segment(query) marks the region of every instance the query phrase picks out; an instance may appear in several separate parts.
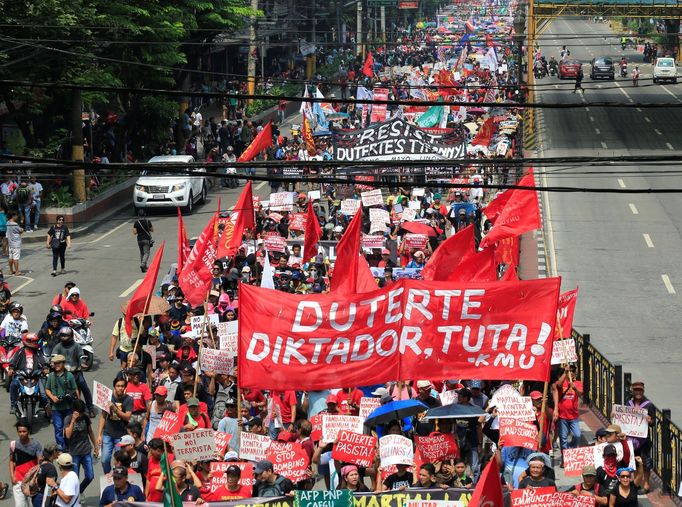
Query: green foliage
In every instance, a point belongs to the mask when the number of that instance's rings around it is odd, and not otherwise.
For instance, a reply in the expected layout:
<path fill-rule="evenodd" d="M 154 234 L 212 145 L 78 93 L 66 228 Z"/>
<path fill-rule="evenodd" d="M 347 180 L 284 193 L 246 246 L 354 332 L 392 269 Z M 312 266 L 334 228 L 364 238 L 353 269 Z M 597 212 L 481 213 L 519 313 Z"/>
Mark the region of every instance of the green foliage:
<path fill-rule="evenodd" d="M 47 200 L 48 206 L 51 207 L 64 208 L 74 206 L 76 202 L 70 191 L 68 187 L 65 186 L 60 188 L 56 189 L 49 193 Z"/>
<path fill-rule="evenodd" d="M 302 86 L 295 84 L 287 84 L 282 86 L 275 86 L 270 90 L 269 94 L 274 96 L 273 99 L 254 99 L 251 104 L 248 105 L 245 112 L 247 117 L 252 117 L 278 104 L 277 96 L 294 96 L 300 94 L 302 91 Z"/>

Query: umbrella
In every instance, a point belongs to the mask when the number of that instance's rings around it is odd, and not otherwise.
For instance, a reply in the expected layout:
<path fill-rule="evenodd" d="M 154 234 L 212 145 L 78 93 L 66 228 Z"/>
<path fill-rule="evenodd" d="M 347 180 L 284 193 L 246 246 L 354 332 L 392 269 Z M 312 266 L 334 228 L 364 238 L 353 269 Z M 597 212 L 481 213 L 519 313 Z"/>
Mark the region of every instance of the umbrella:
<path fill-rule="evenodd" d="M 401 228 L 409 232 L 416 234 L 422 234 L 433 237 L 437 237 L 437 232 L 431 226 L 417 222 L 404 222 L 401 224 Z"/>
<path fill-rule="evenodd" d="M 459 419 L 480 417 L 487 414 L 479 406 L 459 404 L 456 403 L 448 405 L 434 408 L 429 410 L 425 415 L 424 420 L 437 419 Z"/>
<path fill-rule="evenodd" d="M 166 313 L 170 309 L 170 305 L 168 303 L 165 299 L 158 296 L 152 295 L 150 299 L 147 315 L 158 315 Z M 122 303 L 120 308 L 122 313 L 126 312 L 129 301 L 125 301 L 127 302 Z"/>
<path fill-rule="evenodd" d="M 428 406 L 416 400 L 402 400 L 389 402 L 379 407 L 369 414 L 365 421 L 365 425 L 372 426 L 388 423 L 394 420 L 400 420 L 406 417 L 411 417 L 428 410 Z"/>

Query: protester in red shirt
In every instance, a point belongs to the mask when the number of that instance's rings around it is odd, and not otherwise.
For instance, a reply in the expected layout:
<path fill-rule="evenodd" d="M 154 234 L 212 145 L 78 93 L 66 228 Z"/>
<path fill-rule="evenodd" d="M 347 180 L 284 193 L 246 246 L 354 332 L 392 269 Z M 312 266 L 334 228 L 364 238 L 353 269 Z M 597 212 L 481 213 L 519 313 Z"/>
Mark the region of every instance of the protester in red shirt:
<path fill-rule="evenodd" d="M 363 392 L 356 388 L 350 388 L 346 389 L 342 389 L 336 394 L 339 412 L 342 414 L 347 414 L 355 416 L 359 416 L 360 403 L 363 396 Z"/>
<path fill-rule="evenodd" d="M 201 413 L 199 400 L 195 398 L 188 399 L 186 404 L 187 410 L 183 423 L 183 427 L 184 431 L 192 431 L 198 429 L 211 429 L 211 423 L 209 418 L 206 413 Z"/>
<path fill-rule="evenodd" d="M 72 319 L 79 318 L 85 319 L 89 318 L 90 313 L 86 303 L 80 298 L 80 290 L 76 287 L 74 287 L 69 290 L 66 300 L 62 300 L 61 304 L 63 311 L 64 319 L 68 321 Z"/>
<path fill-rule="evenodd" d="M 277 434 L 279 429 L 283 429 L 289 431 L 293 431 L 293 426 L 296 416 L 297 401 L 295 391 L 290 390 L 286 391 L 273 391 L 272 396 L 273 402 L 271 418 L 271 426 L 270 435 L 272 439 L 276 439 Z M 274 422 L 276 420 L 280 422 L 282 428 L 276 428 Z"/>
<path fill-rule="evenodd" d="M 145 496 L 148 502 L 163 502 L 163 491 L 159 491 L 153 486 L 157 483 L 159 476 L 163 474 L 160 463 L 161 457 L 164 452 L 164 444 L 162 439 L 158 438 L 154 438 L 148 442 L 148 465 L 146 477 Z M 175 459 L 172 453 L 168 457 L 169 464 Z"/>
<path fill-rule="evenodd" d="M 138 367 L 128 368 L 127 374 L 128 376 L 128 381 L 125 393 L 133 399 L 133 414 L 139 416 L 144 416 L 148 411 L 151 404 L 152 396 L 151 391 L 148 385 L 140 382 L 141 371 Z"/>
<path fill-rule="evenodd" d="M 241 469 L 235 463 L 228 466 L 224 473 L 224 479 L 225 485 L 221 485 L 214 489 L 209 484 L 201 488 L 201 495 L 204 500 L 208 502 L 215 502 L 237 500 L 251 497 L 252 491 L 252 486 L 242 485 L 240 481 L 241 477 Z"/>
<path fill-rule="evenodd" d="M 583 393 L 583 386 L 582 382 L 576 379 L 576 366 L 572 365 L 566 367 L 564 371 L 557 381 L 553 384 L 552 388 L 555 410 L 553 419 L 558 425 L 561 449 L 573 448 L 578 446 L 581 434 L 579 423 L 579 414 L 578 409 L 581 397 Z M 572 441 L 569 446 L 569 432 L 573 437 Z"/>

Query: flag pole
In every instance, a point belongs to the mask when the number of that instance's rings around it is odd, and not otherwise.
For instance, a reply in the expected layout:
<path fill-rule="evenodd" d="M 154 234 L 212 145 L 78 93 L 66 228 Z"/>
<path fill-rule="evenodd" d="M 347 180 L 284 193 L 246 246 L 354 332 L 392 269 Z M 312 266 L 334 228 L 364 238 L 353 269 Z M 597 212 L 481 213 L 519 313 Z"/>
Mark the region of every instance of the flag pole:
<path fill-rule="evenodd" d="M 148 311 L 151 297 L 151 291 L 147 295 L 145 302 L 144 310 L 141 315 L 138 326 L 138 331 L 133 350 L 134 353 L 137 349 L 137 346 L 140 339 L 141 333 L 143 326 L 144 320 Z M 129 303 L 130 304 L 132 303 L 132 299 Z M 127 359 L 126 362 L 127 365 Z M 120 333 L 120 328 L 119 331 Z"/>
<path fill-rule="evenodd" d="M 199 371 L 201 366 L 201 355 L 203 347 L 203 337 L 208 321 L 208 301 L 210 294 L 211 288 L 209 288 L 203 305 L 204 311 L 204 317 L 202 325 L 200 329 L 199 338 L 199 353 L 197 359 L 197 367 L 195 370 L 195 375 L 193 393 L 193 397 L 196 397 L 197 392 L 199 375 Z"/>

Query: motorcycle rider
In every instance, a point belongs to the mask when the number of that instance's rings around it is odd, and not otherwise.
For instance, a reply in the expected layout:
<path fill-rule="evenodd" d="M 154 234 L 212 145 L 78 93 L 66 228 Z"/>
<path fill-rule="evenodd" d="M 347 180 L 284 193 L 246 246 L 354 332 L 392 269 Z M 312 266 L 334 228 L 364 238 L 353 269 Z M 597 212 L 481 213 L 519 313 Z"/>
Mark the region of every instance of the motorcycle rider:
<path fill-rule="evenodd" d="M 68 292 L 66 300 L 61 303 L 64 313 L 64 319 L 68 321 L 77 318 L 88 319 L 90 313 L 86 303 L 80 298 L 80 291 L 77 287 L 73 287 Z"/>
<path fill-rule="evenodd" d="M 228 146 L 225 153 L 222 156 L 222 162 L 229 164 L 235 163 L 237 159 L 234 153 L 234 149 L 232 146 Z M 221 186 L 229 188 L 236 188 L 238 185 L 238 180 L 235 178 L 221 178 Z M 229 166 L 224 168 L 224 172 L 227 174 L 236 174 L 235 168 Z"/>
<path fill-rule="evenodd" d="M 551 56 L 550 59 L 548 66 L 549 66 L 549 70 L 550 74 L 554 75 L 558 74 L 558 64 L 555 59 L 554 56 Z"/>
<path fill-rule="evenodd" d="M 39 338 L 33 333 L 28 333 L 22 337 L 23 346 L 12 358 L 9 365 L 8 374 L 13 377 L 10 386 L 10 400 L 11 406 L 10 411 L 11 415 L 16 413 L 20 387 L 20 382 L 14 373 L 18 371 L 25 371 L 31 373 L 38 371 L 47 370 L 47 362 L 44 356 L 40 353 L 39 346 Z M 41 379 L 39 385 L 41 400 L 41 405 L 45 408 L 47 417 L 50 417 L 43 380 Z"/>
<path fill-rule="evenodd" d="M 72 288 L 76 286 L 75 282 L 67 281 L 64 286 L 63 290 L 59 293 L 53 298 L 52 305 L 62 305 L 66 300 L 69 292 Z"/>
<path fill-rule="evenodd" d="M 2 270 L 0 268 L 0 322 L 7 314 L 9 305 L 11 304 L 11 297 L 12 295 L 8 285 L 4 280 L 4 275 Z"/>
<path fill-rule="evenodd" d="M 75 376 L 65 369 L 66 359 L 62 354 L 57 354 L 52 357 L 51 362 L 53 367 L 53 371 L 49 373 L 46 381 L 45 390 L 46 395 L 52 403 L 52 419 L 56 442 L 62 449 L 66 448 L 64 433 L 64 419 L 73 412 L 73 402 L 79 397 Z"/>
<path fill-rule="evenodd" d="M 58 336 L 58 332 L 63 326 L 69 326 L 67 322 L 62 319 L 61 307 L 55 306 L 61 311 L 55 311 L 53 306 L 51 310 L 42 326 L 37 335 L 41 344 L 45 356 L 49 357 L 53 348 L 59 340 Z"/>
<path fill-rule="evenodd" d="M 627 68 L 628 64 L 626 58 L 623 56 L 621 60 L 619 65 L 620 67 L 621 76 L 624 77 L 627 75 Z"/>
<path fill-rule="evenodd" d="M 74 341 L 73 330 L 69 327 L 64 326 L 58 331 L 59 341 L 52 350 L 52 353 L 62 355 L 66 358 L 67 369 L 74 375 L 78 388 L 82 394 L 89 412 L 90 417 L 95 417 L 95 413 L 92 399 L 92 395 L 81 369 L 81 359 L 83 352 L 81 346 Z"/>
<path fill-rule="evenodd" d="M 10 304 L 9 312 L 0 324 L 0 333 L 4 333 L 5 336 L 9 336 L 21 339 L 22 334 L 28 332 L 28 325 L 26 316 L 23 313 L 23 306 L 17 302 Z"/>

